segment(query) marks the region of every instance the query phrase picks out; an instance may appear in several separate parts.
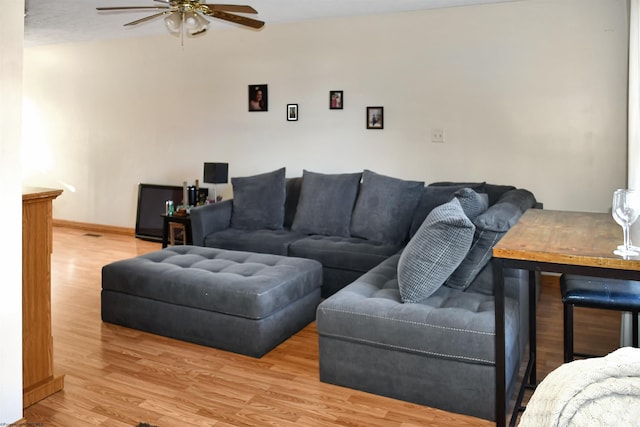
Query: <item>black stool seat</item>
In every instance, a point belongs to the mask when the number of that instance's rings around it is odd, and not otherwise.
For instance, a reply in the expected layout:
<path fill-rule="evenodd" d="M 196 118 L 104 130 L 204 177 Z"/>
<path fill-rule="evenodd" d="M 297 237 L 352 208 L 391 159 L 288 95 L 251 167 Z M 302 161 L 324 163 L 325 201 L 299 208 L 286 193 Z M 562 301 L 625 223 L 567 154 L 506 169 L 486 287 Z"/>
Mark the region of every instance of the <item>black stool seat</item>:
<path fill-rule="evenodd" d="M 560 281 L 561 294 L 564 307 L 564 347 L 565 362 L 573 361 L 574 355 L 592 357 L 593 355 L 574 353 L 573 348 L 573 306 L 623 311 L 630 311 L 633 315 L 633 346 L 638 348 L 638 313 L 640 309 L 640 282 L 625 280 L 601 278 L 569 274 L 564 274 Z"/>

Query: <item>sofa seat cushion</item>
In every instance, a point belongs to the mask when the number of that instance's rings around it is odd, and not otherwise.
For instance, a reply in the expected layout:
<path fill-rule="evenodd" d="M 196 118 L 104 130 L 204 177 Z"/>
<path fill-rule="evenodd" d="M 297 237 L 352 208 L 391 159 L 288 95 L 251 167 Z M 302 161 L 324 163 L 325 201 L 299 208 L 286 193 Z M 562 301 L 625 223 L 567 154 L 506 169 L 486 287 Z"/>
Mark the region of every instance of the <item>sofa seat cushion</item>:
<path fill-rule="evenodd" d="M 495 350 L 494 346 L 495 326 L 494 298 L 490 296 L 441 287 L 430 297 L 416 304 L 402 304 L 396 274 L 399 255 L 394 255 L 320 304 L 317 313 L 317 328 L 318 334 L 403 351 L 424 354 L 439 358 L 458 360 L 491 365 L 495 363 Z M 506 347 L 508 355 L 517 354 L 519 322 L 518 305 L 514 299 L 505 298 Z M 508 364 L 518 363 L 512 360 Z"/>
<path fill-rule="evenodd" d="M 325 268 L 347 270 L 361 272 L 366 272 L 400 250 L 402 246 L 366 240 L 360 238 L 313 235 L 293 242 L 289 248 L 289 256 L 308 258 L 320 261 Z"/>
<path fill-rule="evenodd" d="M 294 302 L 315 291 L 321 284 L 321 266 L 313 260 L 227 250 L 189 246 L 175 246 L 134 258 L 115 262 L 103 267 L 103 291 L 113 291 L 177 305 L 253 319 L 264 319 Z"/>
<path fill-rule="evenodd" d="M 256 230 L 246 230 L 229 228 L 224 230 L 212 233 L 206 236 L 204 240 L 204 246 L 224 249 L 281 255 L 288 256 L 289 245 L 296 240 L 306 237 L 304 234 L 296 233 L 286 229 L 278 230 L 270 230 L 266 229 Z"/>

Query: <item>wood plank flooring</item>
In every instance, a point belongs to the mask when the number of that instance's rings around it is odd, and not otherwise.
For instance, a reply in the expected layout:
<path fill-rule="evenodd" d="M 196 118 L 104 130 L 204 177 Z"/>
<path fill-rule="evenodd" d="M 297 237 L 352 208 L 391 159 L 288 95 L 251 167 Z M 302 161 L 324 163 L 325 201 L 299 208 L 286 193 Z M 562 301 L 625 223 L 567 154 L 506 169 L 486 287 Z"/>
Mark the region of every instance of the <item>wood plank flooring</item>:
<path fill-rule="evenodd" d="M 99 233 L 67 227 L 54 227 L 54 248 L 52 256 L 52 313 L 55 370 L 66 375 L 64 390 L 26 409 L 26 422 L 44 426 L 136 426 L 140 421 L 159 426 L 385 426 L 492 426 L 490 422 L 319 382 L 318 374 L 318 345 L 315 324 L 311 324 L 262 358 L 257 359 L 166 338 L 105 323 L 100 320 L 101 267 L 109 262 L 160 249 L 160 244 L 113 233 Z M 538 311 L 539 379 L 562 363 L 562 308 L 556 282 L 548 279 L 544 284 Z M 576 350 L 606 353 L 617 347 L 620 321 L 619 313 L 594 310 L 576 310 Z"/>

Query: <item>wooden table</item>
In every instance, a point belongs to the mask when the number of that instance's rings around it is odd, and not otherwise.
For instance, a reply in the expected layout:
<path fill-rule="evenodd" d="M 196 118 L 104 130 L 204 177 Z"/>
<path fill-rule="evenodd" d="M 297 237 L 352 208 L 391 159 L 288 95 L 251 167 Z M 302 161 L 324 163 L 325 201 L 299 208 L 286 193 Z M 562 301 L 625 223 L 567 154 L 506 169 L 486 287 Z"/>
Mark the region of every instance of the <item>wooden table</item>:
<path fill-rule="evenodd" d="M 169 241 L 170 223 L 176 223 L 184 225 L 184 232 L 187 238 L 187 244 L 192 244 L 192 240 L 191 221 L 189 215 L 170 215 L 162 214 L 163 222 L 162 244 L 162 248 L 167 248 Z"/>
<path fill-rule="evenodd" d="M 504 301 L 504 268 L 526 269 L 530 271 L 529 290 L 529 331 L 530 337 L 529 360 L 525 377 L 509 424 L 514 426 L 525 386 L 534 387 L 536 383 L 536 318 L 535 271 L 566 273 L 640 281 L 640 256 L 624 258 L 613 254 L 613 250 L 622 243 L 622 228 L 614 222 L 610 214 L 529 209 L 495 246 L 493 252 L 496 269 L 495 288 L 496 308 L 495 312 L 496 332 L 496 425 L 505 426 L 507 403 L 505 386 L 506 376 L 505 370 Z"/>

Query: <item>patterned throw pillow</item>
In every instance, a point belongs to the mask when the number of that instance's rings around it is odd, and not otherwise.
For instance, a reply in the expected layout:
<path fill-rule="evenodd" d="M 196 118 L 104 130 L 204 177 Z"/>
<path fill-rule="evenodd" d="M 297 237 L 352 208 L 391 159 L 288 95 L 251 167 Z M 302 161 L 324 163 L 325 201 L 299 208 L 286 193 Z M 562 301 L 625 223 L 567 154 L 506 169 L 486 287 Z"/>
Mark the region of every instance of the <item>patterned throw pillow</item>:
<path fill-rule="evenodd" d="M 478 216 L 487 210 L 489 203 L 489 199 L 487 194 L 478 193 L 470 188 L 462 188 L 454 193 L 454 196 L 459 200 L 463 210 L 469 219 L 473 221 Z"/>
<path fill-rule="evenodd" d="M 448 202 L 435 208 L 429 214 L 414 236 L 409 242 L 400 257 L 398 265 L 398 283 L 401 297 L 404 302 L 419 302 L 436 292 L 445 281 L 464 259 L 472 243 L 475 227 L 465 214 L 457 197 Z"/>

